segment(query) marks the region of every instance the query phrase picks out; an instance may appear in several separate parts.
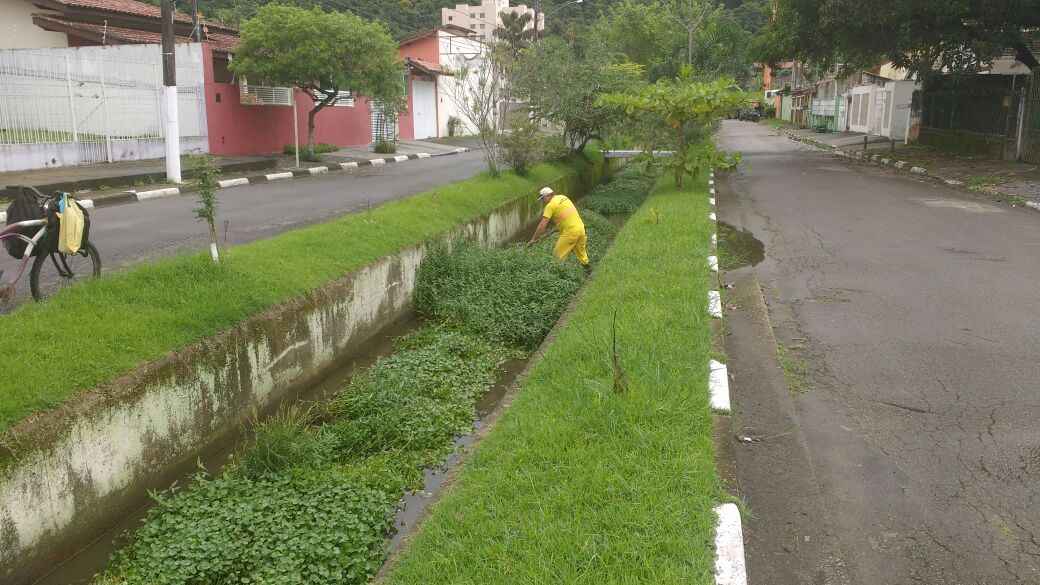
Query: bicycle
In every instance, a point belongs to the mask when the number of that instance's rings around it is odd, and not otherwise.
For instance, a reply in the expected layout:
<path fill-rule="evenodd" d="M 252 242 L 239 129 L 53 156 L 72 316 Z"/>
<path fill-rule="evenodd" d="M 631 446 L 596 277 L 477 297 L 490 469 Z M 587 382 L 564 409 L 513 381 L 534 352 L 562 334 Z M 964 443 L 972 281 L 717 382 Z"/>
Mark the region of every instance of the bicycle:
<path fill-rule="evenodd" d="M 52 266 L 57 274 L 58 291 L 81 280 L 99 277 L 101 273 L 101 259 L 96 247 L 86 238 L 77 254 L 68 254 L 57 251 L 56 217 L 54 213 L 60 198 L 67 193 L 56 192 L 48 198 L 34 187 L 21 187 L 19 197 L 31 197 L 33 202 L 42 212 L 42 218 L 8 224 L 0 229 L 0 243 L 9 244 L 8 240 L 21 240 L 26 246 L 21 258 L 17 276 L 11 283 L 4 285 L 2 279 L 4 270 L 0 270 L 0 303 L 12 301 L 17 287 L 30 260 L 33 259 L 30 275 L 30 289 L 33 299 L 39 303 L 47 298 L 43 287 L 51 278 L 47 266 Z M 31 237 L 23 233 L 34 228 L 39 228 Z"/>

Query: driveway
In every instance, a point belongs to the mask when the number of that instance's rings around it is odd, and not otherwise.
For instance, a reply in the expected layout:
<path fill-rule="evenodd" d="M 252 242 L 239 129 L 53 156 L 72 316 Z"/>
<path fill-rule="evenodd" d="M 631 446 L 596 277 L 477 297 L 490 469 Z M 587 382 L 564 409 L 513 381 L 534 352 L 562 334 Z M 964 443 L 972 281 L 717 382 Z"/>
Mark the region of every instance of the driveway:
<path fill-rule="evenodd" d="M 765 244 L 766 261 L 725 275 L 726 280 L 752 281 L 763 290 L 770 323 L 783 353 L 762 361 L 741 352 L 754 338 L 730 345 L 735 434 L 722 451 L 735 453 L 736 489 L 751 510 L 746 529 L 751 584 L 850 583 L 860 585 L 1011 585 L 1040 584 L 1040 213 L 996 204 L 941 186 L 865 166 L 851 166 L 751 123 L 725 122 L 720 137 L 721 147 L 744 152 L 743 169 L 720 182 L 720 219 L 755 234 Z M 784 368 L 790 388 L 777 395 L 760 370 Z M 734 336 L 740 337 L 741 312 L 748 307 L 734 307 Z"/>

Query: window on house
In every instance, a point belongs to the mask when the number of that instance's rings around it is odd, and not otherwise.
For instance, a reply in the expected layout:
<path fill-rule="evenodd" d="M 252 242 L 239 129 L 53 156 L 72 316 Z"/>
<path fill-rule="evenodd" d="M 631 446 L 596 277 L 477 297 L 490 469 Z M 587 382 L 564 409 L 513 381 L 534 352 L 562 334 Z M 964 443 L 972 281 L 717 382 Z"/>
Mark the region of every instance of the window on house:
<path fill-rule="evenodd" d="M 485 24 L 481 23 L 479 26 L 480 29 L 485 29 Z"/>
<path fill-rule="evenodd" d="M 486 18 L 485 17 L 485 13 L 480 13 L 479 17 L 482 19 Z"/>
<path fill-rule="evenodd" d="M 340 91 L 337 95 L 336 101 L 331 105 L 338 107 L 355 107 L 355 100 L 353 95 L 351 91 Z"/>
<path fill-rule="evenodd" d="M 448 22 L 452 22 L 454 17 L 449 15 L 447 18 Z"/>

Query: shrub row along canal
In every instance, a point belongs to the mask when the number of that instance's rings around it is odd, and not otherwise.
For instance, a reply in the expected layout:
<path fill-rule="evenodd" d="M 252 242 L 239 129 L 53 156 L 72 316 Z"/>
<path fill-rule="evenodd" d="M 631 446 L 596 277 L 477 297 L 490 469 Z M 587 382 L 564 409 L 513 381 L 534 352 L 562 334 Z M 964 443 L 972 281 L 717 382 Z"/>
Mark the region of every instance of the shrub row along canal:
<path fill-rule="evenodd" d="M 536 245 L 486 249 L 465 243 L 433 250 L 419 270 L 415 305 L 424 322 L 420 329 L 397 340 L 395 353 L 379 360 L 328 402 L 308 408 L 297 405 L 265 421 L 219 476 L 200 474 L 187 490 L 162 493 L 142 524 L 95 582 L 107 585 L 183 585 L 201 583 L 327 584 L 366 583 L 382 564 L 402 493 L 422 487 L 423 469 L 440 464 L 453 448 L 456 437 L 472 431 L 477 400 L 494 385 L 504 362 L 527 356 L 545 337 L 585 278 L 576 262 L 558 263 L 550 260 L 551 238 Z M 600 187 L 589 200 L 604 206 L 608 198 L 640 200 L 653 182 L 634 171 L 625 171 L 609 186 Z M 587 208 L 582 212 L 589 236 L 589 255 L 594 263 L 604 254 L 617 228 Z"/>

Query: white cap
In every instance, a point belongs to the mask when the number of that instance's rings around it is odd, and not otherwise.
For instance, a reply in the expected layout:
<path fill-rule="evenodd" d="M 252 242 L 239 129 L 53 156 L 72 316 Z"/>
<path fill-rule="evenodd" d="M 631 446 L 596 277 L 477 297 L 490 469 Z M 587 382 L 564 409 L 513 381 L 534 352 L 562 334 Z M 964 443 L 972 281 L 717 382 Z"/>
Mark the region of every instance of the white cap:
<path fill-rule="evenodd" d="M 550 195 L 554 193 L 553 189 L 549 187 L 544 187 L 544 188 L 540 190 L 539 195 L 540 197 L 544 197 Z"/>

